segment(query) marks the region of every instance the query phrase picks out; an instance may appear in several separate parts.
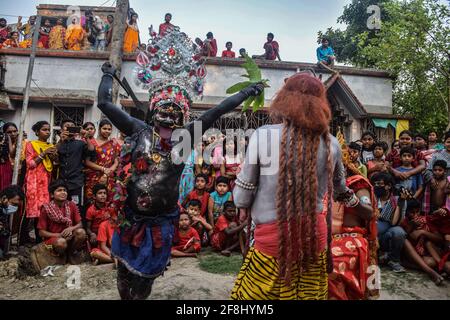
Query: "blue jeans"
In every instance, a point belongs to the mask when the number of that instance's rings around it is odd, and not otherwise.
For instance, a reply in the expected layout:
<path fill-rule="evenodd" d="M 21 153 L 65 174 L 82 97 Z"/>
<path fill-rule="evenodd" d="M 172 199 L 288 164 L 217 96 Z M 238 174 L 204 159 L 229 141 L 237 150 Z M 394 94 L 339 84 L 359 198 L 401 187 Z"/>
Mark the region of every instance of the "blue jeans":
<path fill-rule="evenodd" d="M 400 262 L 401 252 L 403 248 L 407 234 L 402 227 L 398 226 L 393 226 L 388 222 L 377 220 L 378 237 L 380 245 L 382 250 L 388 253 L 389 260 L 396 262 Z"/>
<path fill-rule="evenodd" d="M 95 51 L 105 51 L 106 45 L 106 40 L 102 40 L 96 39 L 93 49 Z"/>

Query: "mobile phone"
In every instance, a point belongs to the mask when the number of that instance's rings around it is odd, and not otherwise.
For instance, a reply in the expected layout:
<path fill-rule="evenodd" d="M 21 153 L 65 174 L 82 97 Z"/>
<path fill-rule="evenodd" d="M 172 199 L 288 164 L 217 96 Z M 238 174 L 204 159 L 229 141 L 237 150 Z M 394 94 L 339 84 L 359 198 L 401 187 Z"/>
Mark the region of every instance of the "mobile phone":
<path fill-rule="evenodd" d="M 70 134 L 79 134 L 81 131 L 81 127 L 68 127 L 67 129 Z"/>

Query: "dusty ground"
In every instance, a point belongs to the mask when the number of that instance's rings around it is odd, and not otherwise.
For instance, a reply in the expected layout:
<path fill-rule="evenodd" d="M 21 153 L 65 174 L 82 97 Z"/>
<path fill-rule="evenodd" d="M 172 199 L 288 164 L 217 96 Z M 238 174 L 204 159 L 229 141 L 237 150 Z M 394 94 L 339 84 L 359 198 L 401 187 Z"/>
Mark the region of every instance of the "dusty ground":
<path fill-rule="evenodd" d="M 80 265 L 80 272 L 81 283 L 79 289 L 68 289 L 67 284 L 68 276 L 68 266 L 61 267 L 54 272 L 55 277 L 29 276 L 22 274 L 27 262 L 17 258 L 13 258 L 6 262 L 0 262 L 0 299 L 12 299 L 35 300 L 39 299 L 52 300 L 112 300 L 119 299 L 116 287 L 115 271 L 111 265 L 102 266 Z M 156 279 L 151 299 L 164 299 L 221 300 L 228 299 L 235 278 L 234 274 L 225 275 L 208 273 L 200 269 L 198 259 L 190 258 L 186 259 L 173 259 L 171 266 L 164 276 Z M 402 299 L 437 299 L 441 300 L 450 299 L 450 282 L 446 281 L 441 287 L 435 286 L 424 274 L 413 271 L 403 274 L 395 274 L 383 268 L 382 273 L 382 286 L 381 299 L 397 300 Z"/>

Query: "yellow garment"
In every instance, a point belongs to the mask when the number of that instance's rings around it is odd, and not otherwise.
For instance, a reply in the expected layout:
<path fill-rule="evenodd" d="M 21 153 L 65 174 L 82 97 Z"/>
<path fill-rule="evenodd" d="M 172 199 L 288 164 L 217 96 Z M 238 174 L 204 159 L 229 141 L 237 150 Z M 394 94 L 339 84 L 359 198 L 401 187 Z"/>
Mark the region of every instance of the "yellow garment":
<path fill-rule="evenodd" d="M 398 141 L 401 132 L 405 130 L 409 130 L 409 120 L 399 120 L 397 121 L 396 132 L 396 138 Z"/>
<path fill-rule="evenodd" d="M 62 26 L 58 25 L 57 25 L 52 28 L 50 33 L 49 36 L 49 48 L 55 50 L 64 49 L 64 45 L 66 30 L 66 28 Z"/>
<path fill-rule="evenodd" d="M 292 273 L 292 277 L 291 286 L 286 285 L 279 275 L 278 262 L 276 258 L 266 255 L 254 248 L 250 248 L 239 273 L 231 294 L 231 300 L 326 300 L 328 296 L 328 285 L 327 262 L 326 251 L 320 254 L 317 263 L 310 263 L 306 271 L 299 275 L 297 266 L 295 263 Z"/>
<path fill-rule="evenodd" d="M 85 32 L 81 25 L 77 24 L 72 24 L 67 28 L 65 40 L 67 44 L 68 50 L 72 50 L 77 51 L 81 50 L 81 47 Z"/>
<path fill-rule="evenodd" d="M 34 140 L 36 141 L 32 141 L 31 144 L 35 152 L 39 155 L 43 152 L 49 148 L 54 146 L 55 145 L 45 142 L 40 141 L 38 140 Z M 45 157 L 42 161 L 46 170 L 49 172 L 52 172 L 53 168 L 53 164 L 51 160 L 47 157 Z"/>
<path fill-rule="evenodd" d="M 123 49 L 125 53 L 134 53 L 138 47 L 139 43 L 139 30 L 137 26 L 138 25 L 128 25 L 125 33 L 124 40 L 124 45 Z"/>

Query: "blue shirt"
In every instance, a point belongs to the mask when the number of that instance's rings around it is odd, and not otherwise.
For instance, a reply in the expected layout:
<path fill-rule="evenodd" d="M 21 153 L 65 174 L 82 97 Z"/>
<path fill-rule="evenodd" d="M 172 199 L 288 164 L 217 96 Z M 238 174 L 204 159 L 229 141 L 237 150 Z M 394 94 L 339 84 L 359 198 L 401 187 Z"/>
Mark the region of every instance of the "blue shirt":
<path fill-rule="evenodd" d="M 328 61 L 329 60 L 328 56 L 333 56 L 335 55 L 333 50 L 332 47 L 329 46 L 326 48 L 322 46 L 321 45 L 318 49 L 317 47 L 317 56 L 318 62 L 324 61 Z"/>
<path fill-rule="evenodd" d="M 405 180 L 398 180 L 397 182 L 397 186 L 402 186 L 407 189 L 411 191 L 414 194 L 419 188 L 419 187 L 423 185 L 423 179 L 421 174 L 417 174 L 412 176 Z M 410 168 L 398 167 L 396 170 L 403 173 L 408 172 L 414 169 L 415 168 Z"/>

